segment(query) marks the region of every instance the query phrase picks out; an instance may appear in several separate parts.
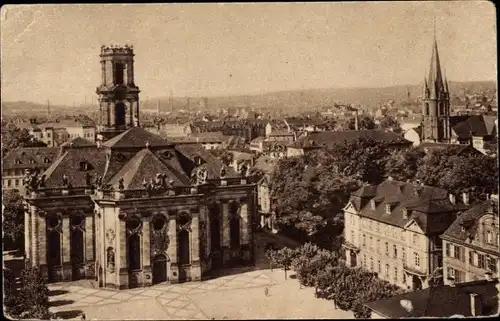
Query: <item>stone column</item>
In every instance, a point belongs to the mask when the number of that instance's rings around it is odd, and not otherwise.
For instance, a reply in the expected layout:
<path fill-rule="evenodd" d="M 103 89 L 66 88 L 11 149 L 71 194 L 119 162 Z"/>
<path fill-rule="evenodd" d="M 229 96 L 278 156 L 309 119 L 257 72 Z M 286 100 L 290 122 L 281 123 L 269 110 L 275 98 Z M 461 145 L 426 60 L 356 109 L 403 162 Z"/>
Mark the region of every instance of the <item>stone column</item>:
<path fill-rule="evenodd" d="M 222 205 L 222 226 L 221 233 L 222 247 L 230 247 L 230 235 L 229 214 L 229 205 L 227 201 L 223 201 L 221 205 Z"/>
<path fill-rule="evenodd" d="M 30 244 L 31 238 L 31 225 L 30 214 L 29 209 L 25 209 L 24 214 L 24 229 L 25 233 L 24 234 L 25 242 L 25 246 L 24 250 L 26 255 L 26 258 L 29 259 L 31 258 L 31 250 L 30 252 L 31 246 L 31 242 Z"/>
<path fill-rule="evenodd" d="M 200 223 L 199 214 L 194 214 L 192 219 L 191 226 L 190 244 L 191 252 L 191 281 L 199 281 L 201 278 L 200 255 L 200 239 L 199 234 L 200 236 L 199 229 Z"/>
<path fill-rule="evenodd" d="M 124 219 L 119 219 L 118 223 L 118 227 L 116 233 L 117 234 L 116 239 L 118 243 L 116 247 L 115 256 L 116 260 L 116 264 L 118 276 L 118 282 L 117 286 L 121 288 L 128 288 L 128 281 L 129 273 L 128 269 L 127 250 L 127 238 L 126 223 Z"/>
<path fill-rule="evenodd" d="M 150 230 L 150 218 L 143 219 L 142 235 L 141 239 L 142 243 L 142 258 L 143 276 L 143 280 L 144 286 L 151 286 L 152 284 L 151 258 Z"/>
<path fill-rule="evenodd" d="M 31 225 L 30 224 L 31 230 L 31 247 L 30 252 L 31 250 L 32 265 L 37 265 L 38 263 L 38 254 L 39 256 L 38 246 L 39 242 L 38 237 L 37 222 L 36 218 L 38 214 L 37 213 L 35 207 L 30 207 Z"/>
<path fill-rule="evenodd" d="M 110 107 L 110 117 L 111 115 L 110 122 L 112 127 L 115 128 L 116 128 L 116 105 L 114 101 L 113 101 L 109 103 Z"/>
<path fill-rule="evenodd" d="M 245 200 L 241 202 L 240 215 L 240 244 L 248 244 L 249 242 L 249 222 L 248 207 L 247 200 Z"/>
<path fill-rule="evenodd" d="M 168 224 L 168 232 L 167 232 L 169 240 L 169 246 L 167 250 L 167 253 L 170 259 L 170 266 L 169 270 L 170 272 L 169 279 L 171 283 L 178 283 L 179 277 L 178 272 L 177 257 L 177 231 L 175 215 L 172 215 Z"/>
<path fill-rule="evenodd" d="M 85 272 L 86 278 L 95 278 L 95 271 L 94 266 L 95 256 L 94 241 L 93 243 L 94 235 L 94 221 L 93 223 L 94 218 L 90 215 L 86 215 L 84 219 L 85 219 L 85 230 L 84 234 L 85 250 Z"/>
<path fill-rule="evenodd" d="M 102 85 L 106 86 L 106 75 L 105 62 L 103 59 L 101 62 L 101 68 L 102 76 L 101 74 L 102 80 Z"/>
<path fill-rule="evenodd" d="M 133 59 L 128 60 L 127 69 L 128 77 L 127 75 L 128 80 L 128 84 L 134 84 L 134 63 Z"/>
<path fill-rule="evenodd" d="M 70 234 L 71 236 L 70 216 L 64 215 L 62 222 L 62 250 L 63 280 L 70 280 L 72 275 L 71 259 L 70 254 L 71 241 Z"/>
<path fill-rule="evenodd" d="M 106 117 L 107 115 L 106 123 L 108 128 L 111 127 L 111 103 L 108 101 L 106 101 Z"/>
<path fill-rule="evenodd" d="M 128 100 L 129 106 L 129 120 L 128 124 L 129 126 L 133 126 L 134 124 L 134 101 L 132 100 Z"/>

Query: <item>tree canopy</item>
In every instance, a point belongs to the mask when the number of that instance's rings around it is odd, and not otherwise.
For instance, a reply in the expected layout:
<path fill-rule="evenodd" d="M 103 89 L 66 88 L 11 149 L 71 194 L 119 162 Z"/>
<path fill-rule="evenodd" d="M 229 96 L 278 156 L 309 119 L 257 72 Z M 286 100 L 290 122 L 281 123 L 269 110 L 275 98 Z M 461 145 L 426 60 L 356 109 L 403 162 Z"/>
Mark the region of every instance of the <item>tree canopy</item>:
<path fill-rule="evenodd" d="M 48 146 L 44 143 L 35 139 L 26 129 L 21 129 L 11 123 L 9 123 L 2 127 L 2 151 L 4 155 L 11 150 L 15 148 L 22 147 L 45 147 Z"/>
<path fill-rule="evenodd" d="M 2 193 L 2 199 L 4 208 L 3 213 L 3 222 L 4 242 L 8 240 L 6 244 L 10 243 L 18 245 L 19 248 L 24 238 L 24 211 L 23 198 L 17 190 L 3 190 Z"/>
<path fill-rule="evenodd" d="M 437 150 L 429 153 L 420 160 L 415 177 L 425 184 L 428 185 L 441 187 L 456 195 L 463 193 L 469 193 L 471 199 L 485 199 L 487 194 L 498 193 L 498 163 L 496 158 L 480 154 L 458 154 L 451 150 Z"/>
<path fill-rule="evenodd" d="M 395 117 L 389 115 L 385 115 L 380 121 L 379 126 L 381 128 L 387 129 L 399 134 L 403 131 L 399 122 Z"/>

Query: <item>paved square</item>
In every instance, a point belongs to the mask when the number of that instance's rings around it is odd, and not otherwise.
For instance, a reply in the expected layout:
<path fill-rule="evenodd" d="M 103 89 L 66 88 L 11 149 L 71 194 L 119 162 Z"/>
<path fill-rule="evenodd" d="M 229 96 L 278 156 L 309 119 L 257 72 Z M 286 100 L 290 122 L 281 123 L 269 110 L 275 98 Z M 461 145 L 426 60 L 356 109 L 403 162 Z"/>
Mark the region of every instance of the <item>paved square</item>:
<path fill-rule="evenodd" d="M 300 288 L 298 281 L 294 279 L 285 280 L 283 270 L 267 270 L 268 263 L 263 259 L 263 248 L 261 246 L 258 261 L 264 262 L 254 270 L 236 269 L 227 272 L 232 274 L 205 281 L 171 285 L 167 284 L 160 284 L 147 288 L 140 288 L 120 291 L 92 287 L 93 283 L 61 283 L 49 285 L 49 289 L 67 291 L 65 294 L 51 296 L 50 300 L 53 305 L 50 309 L 54 312 L 81 310 L 85 312 L 87 320 L 168 320 L 191 319 L 266 319 L 293 318 L 297 319 L 340 318 L 353 318 L 352 313 L 335 309 L 332 302 L 315 298 L 313 288 Z M 269 296 L 265 296 L 265 287 L 269 289 Z"/>

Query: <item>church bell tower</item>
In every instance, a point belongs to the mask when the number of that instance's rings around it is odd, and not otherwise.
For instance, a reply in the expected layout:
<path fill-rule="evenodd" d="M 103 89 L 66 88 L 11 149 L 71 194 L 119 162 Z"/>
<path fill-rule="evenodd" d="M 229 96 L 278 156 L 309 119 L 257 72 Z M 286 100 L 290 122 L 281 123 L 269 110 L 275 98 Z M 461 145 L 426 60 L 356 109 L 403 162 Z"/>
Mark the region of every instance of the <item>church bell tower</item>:
<path fill-rule="evenodd" d="M 134 126 L 139 126 L 139 87 L 135 85 L 134 78 L 134 55 L 132 46 L 126 45 L 122 47 L 116 46 L 101 46 L 101 84 L 96 91 L 99 97 L 99 105 L 98 136 L 101 140 L 107 140 Z"/>
<path fill-rule="evenodd" d="M 436 37 L 434 40 L 431 57 L 429 72 L 427 79 L 424 79 L 422 106 L 422 141 L 441 142 L 450 142 L 451 135 L 450 118 L 450 98 L 447 79 L 443 80 Z"/>

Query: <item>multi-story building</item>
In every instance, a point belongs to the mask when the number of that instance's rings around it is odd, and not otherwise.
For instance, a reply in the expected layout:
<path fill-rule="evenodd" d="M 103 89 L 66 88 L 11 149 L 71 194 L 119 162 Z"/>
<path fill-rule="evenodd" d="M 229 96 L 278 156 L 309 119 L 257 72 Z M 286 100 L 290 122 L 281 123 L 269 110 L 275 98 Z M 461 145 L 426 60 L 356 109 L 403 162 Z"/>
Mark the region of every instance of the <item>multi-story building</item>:
<path fill-rule="evenodd" d="M 344 245 L 346 257 L 349 266 L 353 267 L 360 266 L 370 271 L 378 273 L 380 278 L 402 287 L 414 290 L 427 287 L 430 278 L 437 268 L 442 267 L 442 246 L 440 236 L 450 225 L 455 219 L 457 210 L 464 204 L 453 204 L 446 190 L 439 188 L 389 179 L 376 186 L 371 185 L 365 186 L 353 193 L 347 205 L 344 209 Z"/>
<path fill-rule="evenodd" d="M 332 146 L 340 142 L 353 141 L 362 138 L 366 138 L 374 140 L 376 142 L 384 142 L 388 144 L 390 148 L 398 149 L 411 147 L 412 143 L 401 136 L 389 130 L 374 129 L 372 130 L 354 130 L 336 131 L 314 132 L 298 139 L 287 146 L 287 157 L 304 155 L 307 152 L 318 149 Z"/>
<path fill-rule="evenodd" d="M 21 193 L 24 191 L 23 180 L 26 174 L 26 170 L 43 172 L 52 165 L 60 151 L 60 148 L 48 147 L 34 147 L 30 148 L 24 147 L 26 148 L 16 148 L 7 153 L 2 160 L 2 189 L 6 190 L 11 189 L 18 189 Z"/>
<path fill-rule="evenodd" d="M 86 278 L 98 280 L 100 286 L 120 289 L 146 286 L 162 282 L 172 283 L 199 280 L 220 266 L 241 265 L 253 262 L 253 242 L 252 225 L 256 217 L 256 190 L 249 177 L 237 174 L 199 145 L 176 145 L 138 126 L 138 89 L 133 83 L 133 64 L 129 63 L 134 51 L 129 48 L 103 47 L 101 51 L 104 85 L 97 90 L 101 98 L 100 140 L 91 146 L 79 146 L 71 143 L 42 175 L 30 175 L 26 177 L 25 208 L 25 252 L 30 263 L 40 268 L 43 277 L 52 282 L 75 280 Z M 125 59 L 129 81 L 123 81 L 124 66 L 121 59 Z M 122 101 L 124 94 L 129 99 L 127 107 Z"/>
<path fill-rule="evenodd" d="M 493 195 L 490 199 L 478 203 L 466 211 L 459 215 L 453 224 L 445 231 L 441 237 L 443 241 L 443 262 L 444 280 L 446 284 L 454 282 L 466 282 L 478 280 L 486 278 L 486 274 L 491 273 L 494 277 L 499 272 L 500 266 L 500 238 L 498 206 L 498 195 Z"/>

